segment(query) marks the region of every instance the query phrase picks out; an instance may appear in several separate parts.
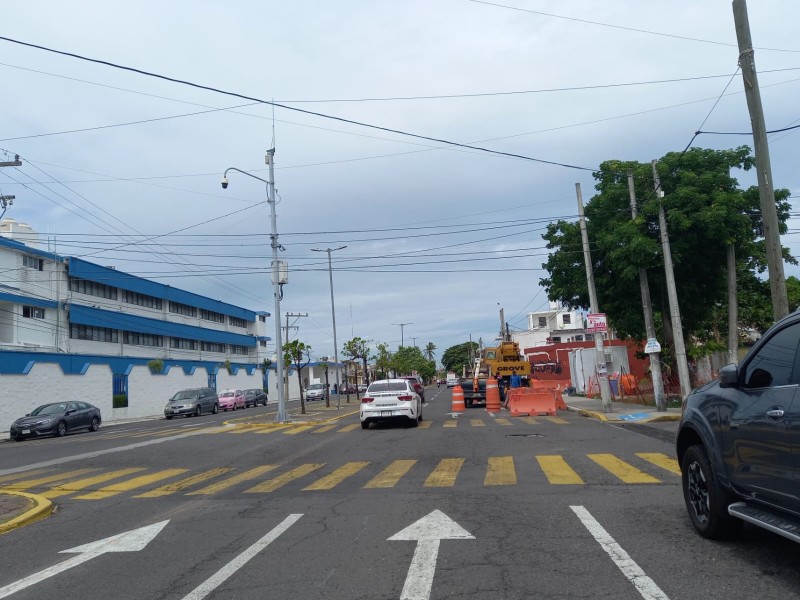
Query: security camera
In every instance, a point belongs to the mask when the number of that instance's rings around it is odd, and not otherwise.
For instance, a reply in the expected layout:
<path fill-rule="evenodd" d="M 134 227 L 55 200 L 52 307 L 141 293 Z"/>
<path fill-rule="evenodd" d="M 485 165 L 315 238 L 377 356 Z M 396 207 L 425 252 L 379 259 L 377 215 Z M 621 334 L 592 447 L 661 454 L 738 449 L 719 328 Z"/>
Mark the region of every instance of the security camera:
<path fill-rule="evenodd" d="M 227 177 L 223 177 L 221 183 L 221 185 L 223 189 L 227 189 L 228 185 L 228 181 Z"/>

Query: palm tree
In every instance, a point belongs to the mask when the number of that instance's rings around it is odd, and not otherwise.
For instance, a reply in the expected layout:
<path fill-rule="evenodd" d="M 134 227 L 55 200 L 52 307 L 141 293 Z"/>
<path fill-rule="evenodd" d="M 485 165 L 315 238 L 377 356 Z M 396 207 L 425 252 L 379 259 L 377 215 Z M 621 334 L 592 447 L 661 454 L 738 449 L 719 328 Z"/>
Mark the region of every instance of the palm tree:
<path fill-rule="evenodd" d="M 434 360 L 435 351 L 438 347 L 432 342 L 428 342 L 425 347 L 423 353 L 427 360 L 432 361 Z"/>

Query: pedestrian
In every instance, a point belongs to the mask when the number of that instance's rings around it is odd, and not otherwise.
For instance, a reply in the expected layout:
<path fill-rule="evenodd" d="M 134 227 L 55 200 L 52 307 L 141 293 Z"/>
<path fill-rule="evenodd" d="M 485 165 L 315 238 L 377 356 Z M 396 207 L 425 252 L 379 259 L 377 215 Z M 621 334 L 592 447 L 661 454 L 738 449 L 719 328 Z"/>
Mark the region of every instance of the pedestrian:
<path fill-rule="evenodd" d="M 510 379 L 510 387 L 513 388 L 517 388 L 521 387 L 521 379 L 520 375 L 517 374 L 516 370 L 513 370 Z"/>

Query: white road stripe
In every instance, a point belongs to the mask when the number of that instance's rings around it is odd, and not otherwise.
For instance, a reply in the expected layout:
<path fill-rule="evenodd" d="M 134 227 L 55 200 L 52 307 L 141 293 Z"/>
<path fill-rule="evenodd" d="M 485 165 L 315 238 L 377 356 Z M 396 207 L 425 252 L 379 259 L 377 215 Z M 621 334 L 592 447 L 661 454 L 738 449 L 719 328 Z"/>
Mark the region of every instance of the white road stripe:
<path fill-rule="evenodd" d="M 290 514 L 286 519 L 247 549 L 188 594 L 182 600 L 201 600 L 218 587 L 238 570 L 302 517 L 302 514 Z"/>
<path fill-rule="evenodd" d="M 572 510 L 625 576 L 630 581 L 645 600 L 670 600 L 667 596 L 650 577 L 649 578 L 638 565 L 583 506 L 570 506 Z"/>

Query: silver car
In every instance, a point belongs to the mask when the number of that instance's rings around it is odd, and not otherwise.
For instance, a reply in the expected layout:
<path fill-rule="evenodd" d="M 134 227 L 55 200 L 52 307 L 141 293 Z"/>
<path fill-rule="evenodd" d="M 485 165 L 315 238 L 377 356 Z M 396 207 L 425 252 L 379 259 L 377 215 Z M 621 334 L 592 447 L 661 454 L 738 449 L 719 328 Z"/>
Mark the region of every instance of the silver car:
<path fill-rule="evenodd" d="M 218 396 L 212 388 L 198 388 L 183 390 L 178 392 L 169 400 L 165 406 L 164 411 L 165 418 L 169 420 L 176 416 L 199 416 L 204 413 L 208 413 L 217 414 L 219 410 Z"/>
<path fill-rule="evenodd" d="M 377 380 L 370 384 L 360 404 L 360 419 L 362 429 L 369 429 L 369 423 L 396 420 L 410 421 L 411 426 L 416 427 L 422 419 L 422 400 L 420 396 L 415 390 L 411 381 L 404 379 Z"/>
<path fill-rule="evenodd" d="M 308 386 L 305 397 L 308 401 L 315 400 L 320 400 L 325 398 L 326 387 L 325 384 L 319 383 L 315 383 Z"/>

